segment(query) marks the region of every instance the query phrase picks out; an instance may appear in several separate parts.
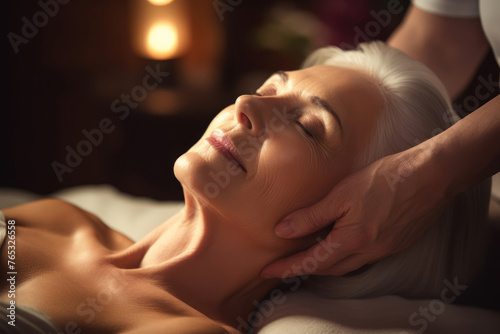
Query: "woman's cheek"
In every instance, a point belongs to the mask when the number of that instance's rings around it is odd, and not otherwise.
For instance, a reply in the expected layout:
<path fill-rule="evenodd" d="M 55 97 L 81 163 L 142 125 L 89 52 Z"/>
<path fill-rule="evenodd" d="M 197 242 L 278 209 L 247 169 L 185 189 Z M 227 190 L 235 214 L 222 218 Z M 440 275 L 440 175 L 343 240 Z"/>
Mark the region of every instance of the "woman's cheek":
<path fill-rule="evenodd" d="M 309 147 L 303 142 L 294 138 L 289 138 L 288 140 L 276 142 L 275 145 L 265 145 L 262 149 L 260 160 L 262 170 L 266 175 L 265 180 L 271 184 L 267 185 L 275 191 L 282 193 L 279 195 L 288 197 L 295 194 L 300 193 L 301 189 L 309 183 L 309 177 L 317 173 L 317 163 L 310 161 L 314 160 L 314 155 Z"/>
<path fill-rule="evenodd" d="M 285 182 L 289 184 L 289 196 L 293 193 L 297 200 L 297 204 L 301 206 L 315 202 L 324 197 L 328 192 L 336 183 L 335 171 L 332 162 L 332 157 L 327 158 L 321 155 L 320 150 L 315 149 L 314 144 L 307 142 L 306 139 L 298 137 L 291 137 L 286 140 L 279 141 L 275 146 L 269 147 L 269 156 L 275 156 L 273 160 L 274 164 L 273 168 L 280 171 Z"/>
<path fill-rule="evenodd" d="M 271 139 L 263 146 L 261 155 L 267 158 L 267 160 L 272 162 L 276 167 L 281 169 L 286 168 L 300 168 L 305 161 L 310 160 L 310 156 L 312 155 L 312 149 L 304 140 L 296 135 L 284 134 L 279 138 Z"/>

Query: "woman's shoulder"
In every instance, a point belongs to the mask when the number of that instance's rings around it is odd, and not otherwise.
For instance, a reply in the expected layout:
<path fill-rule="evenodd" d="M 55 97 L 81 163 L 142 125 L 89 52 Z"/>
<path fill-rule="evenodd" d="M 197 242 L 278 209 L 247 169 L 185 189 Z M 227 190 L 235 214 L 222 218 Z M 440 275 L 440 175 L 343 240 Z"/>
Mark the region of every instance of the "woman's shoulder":
<path fill-rule="evenodd" d="M 94 233 L 102 240 L 117 239 L 124 242 L 133 242 L 121 234 L 111 229 L 95 215 L 75 205 L 60 199 L 52 198 L 46 198 L 2 210 L 5 216 L 6 220 L 15 220 L 16 226 L 28 227 L 40 229 L 63 235 L 68 235 L 72 234 L 78 230 L 86 229 Z"/>
<path fill-rule="evenodd" d="M 63 234 L 74 228 L 89 222 L 88 218 L 97 223 L 98 218 L 86 211 L 68 202 L 54 198 L 47 198 L 23 204 L 2 210 L 7 220 L 15 220 L 17 226 L 35 227 L 44 229 L 48 229 L 55 227 Z M 62 220 L 66 223 L 60 224 Z"/>
<path fill-rule="evenodd" d="M 155 322 L 130 330 L 119 333 L 122 334 L 136 334 L 149 333 L 154 334 L 165 333 L 192 334 L 190 333 L 209 334 L 239 334 L 239 332 L 227 326 L 223 326 L 216 323 L 208 318 L 200 317 L 175 317 Z"/>

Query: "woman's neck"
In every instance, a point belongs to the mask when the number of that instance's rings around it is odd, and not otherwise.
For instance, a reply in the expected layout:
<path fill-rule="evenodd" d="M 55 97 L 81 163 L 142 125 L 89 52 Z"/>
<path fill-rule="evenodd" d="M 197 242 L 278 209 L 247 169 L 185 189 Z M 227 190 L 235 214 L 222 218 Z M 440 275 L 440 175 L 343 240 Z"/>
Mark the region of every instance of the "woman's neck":
<path fill-rule="evenodd" d="M 220 214 L 191 197 L 187 197 L 184 209 L 139 241 L 134 248 L 143 255 L 139 267 L 147 271 L 170 293 L 211 318 L 233 325 L 237 322 L 239 316 L 246 317 L 258 301 L 264 297 L 268 291 L 278 284 L 280 280 L 264 280 L 258 276 L 263 267 L 284 254 L 281 252 L 260 248 L 231 222 L 226 220 Z"/>

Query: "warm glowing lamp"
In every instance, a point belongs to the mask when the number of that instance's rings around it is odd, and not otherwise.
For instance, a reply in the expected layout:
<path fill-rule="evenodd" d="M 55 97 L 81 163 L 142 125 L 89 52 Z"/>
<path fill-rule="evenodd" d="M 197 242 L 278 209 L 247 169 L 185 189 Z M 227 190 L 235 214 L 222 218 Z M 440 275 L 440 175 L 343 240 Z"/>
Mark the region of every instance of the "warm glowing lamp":
<path fill-rule="evenodd" d="M 152 58 L 159 59 L 163 59 L 172 58 L 175 54 L 177 49 L 178 43 L 178 39 L 177 32 L 175 28 L 168 24 L 163 23 L 159 23 L 151 27 L 147 35 L 147 47 L 148 51 Z"/>
<path fill-rule="evenodd" d="M 185 5 L 184 1 L 160 0 L 133 0 L 132 15 L 134 19 L 133 29 L 134 37 L 134 48 L 139 55 L 145 58 L 161 60 L 177 58 L 183 54 L 188 46 L 189 42 L 189 37 L 187 17 Z"/>
<path fill-rule="evenodd" d="M 159 6 L 165 5 L 170 3 L 174 0 L 148 0 L 151 4 Z"/>

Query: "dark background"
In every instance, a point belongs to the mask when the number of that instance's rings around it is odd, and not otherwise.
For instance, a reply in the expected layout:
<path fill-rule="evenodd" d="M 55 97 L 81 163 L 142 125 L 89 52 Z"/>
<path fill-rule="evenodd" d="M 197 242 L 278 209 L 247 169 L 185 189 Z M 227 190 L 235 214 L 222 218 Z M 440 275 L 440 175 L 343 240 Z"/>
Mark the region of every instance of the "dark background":
<path fill-rule="evenodd" d="M 73 0 L 61 7 L 27 44 L 21 44 L 17 54 L 5 37 L 7 83 L 1 117 L 1 160 L 0 187 L 15 187 L 45 195 L 63 188 L 87 184 L 110 184 L 127 193 L 163 200 L 182 200 L 181 188 L 171 171 L 175 159 L 197 141 L 210 121 L 222 108 L 234 102 L 237 96 L 254 90 L 270 74 L 278 69 L 291 70 L 298 68 L 305 55 L 313 49 L 323 45 L 353 45 L 360 41 L 358 31 L 364 31 L 366 22 L 375 20 L 370 11 L 387 10 L 387 1 L 349 0 L 299 1 L 272 1 L 242 0 L 222 3 L 241 3 L 224 13 L 222 22 L 214 7 L 214 1 L 186 0 L 192 43 L 186 54 L 174 60 L 160 61 L 140 57 L 132 48 L 133 20 L 132 0 Z M 147 66 L 155 67 L 157 63 L 169 74 L 160 87 L 175 93 L 163 98 L 159 105 L 169 112 L 157 111 L 150 104 L 153 93 L 122 121 L 111 109 L 112 102 L 142 83 Z M 52 167 L 54 161 L 65 164 L 68 146 L 74 149 L 85 138 L 81 131 L 96 129 L 103 118 L 109 118 L 115 127 L 70 173 L 64 173 L 60 183 Z M 4 6 L 8 14 L 5 35 L 11 32 L 21 35 L 24 17 L 30 20 L 41 8 L 37 1 L 8 1 Z M 287 33 L 288 26 L 279 20 L 281 13 L 289 11 L 320 24 L 322 28 L 305 36 L 296 32 Z M 391 21 L 370 39 L 385 40 L 404 16 L 404 11 L 391 17 Z M 491 53 L 477 72 L 499 76 Z M 474 81 L 455 103 L 459 105 L 472 93 L 479 82 Z M 271 48 L 261 36 L 274 37 L 276 41 Z M 208 70 L 209 74 L 201 84 L 195 80 Z M 406 10 L 409 1 L 401 1 Z"/>

